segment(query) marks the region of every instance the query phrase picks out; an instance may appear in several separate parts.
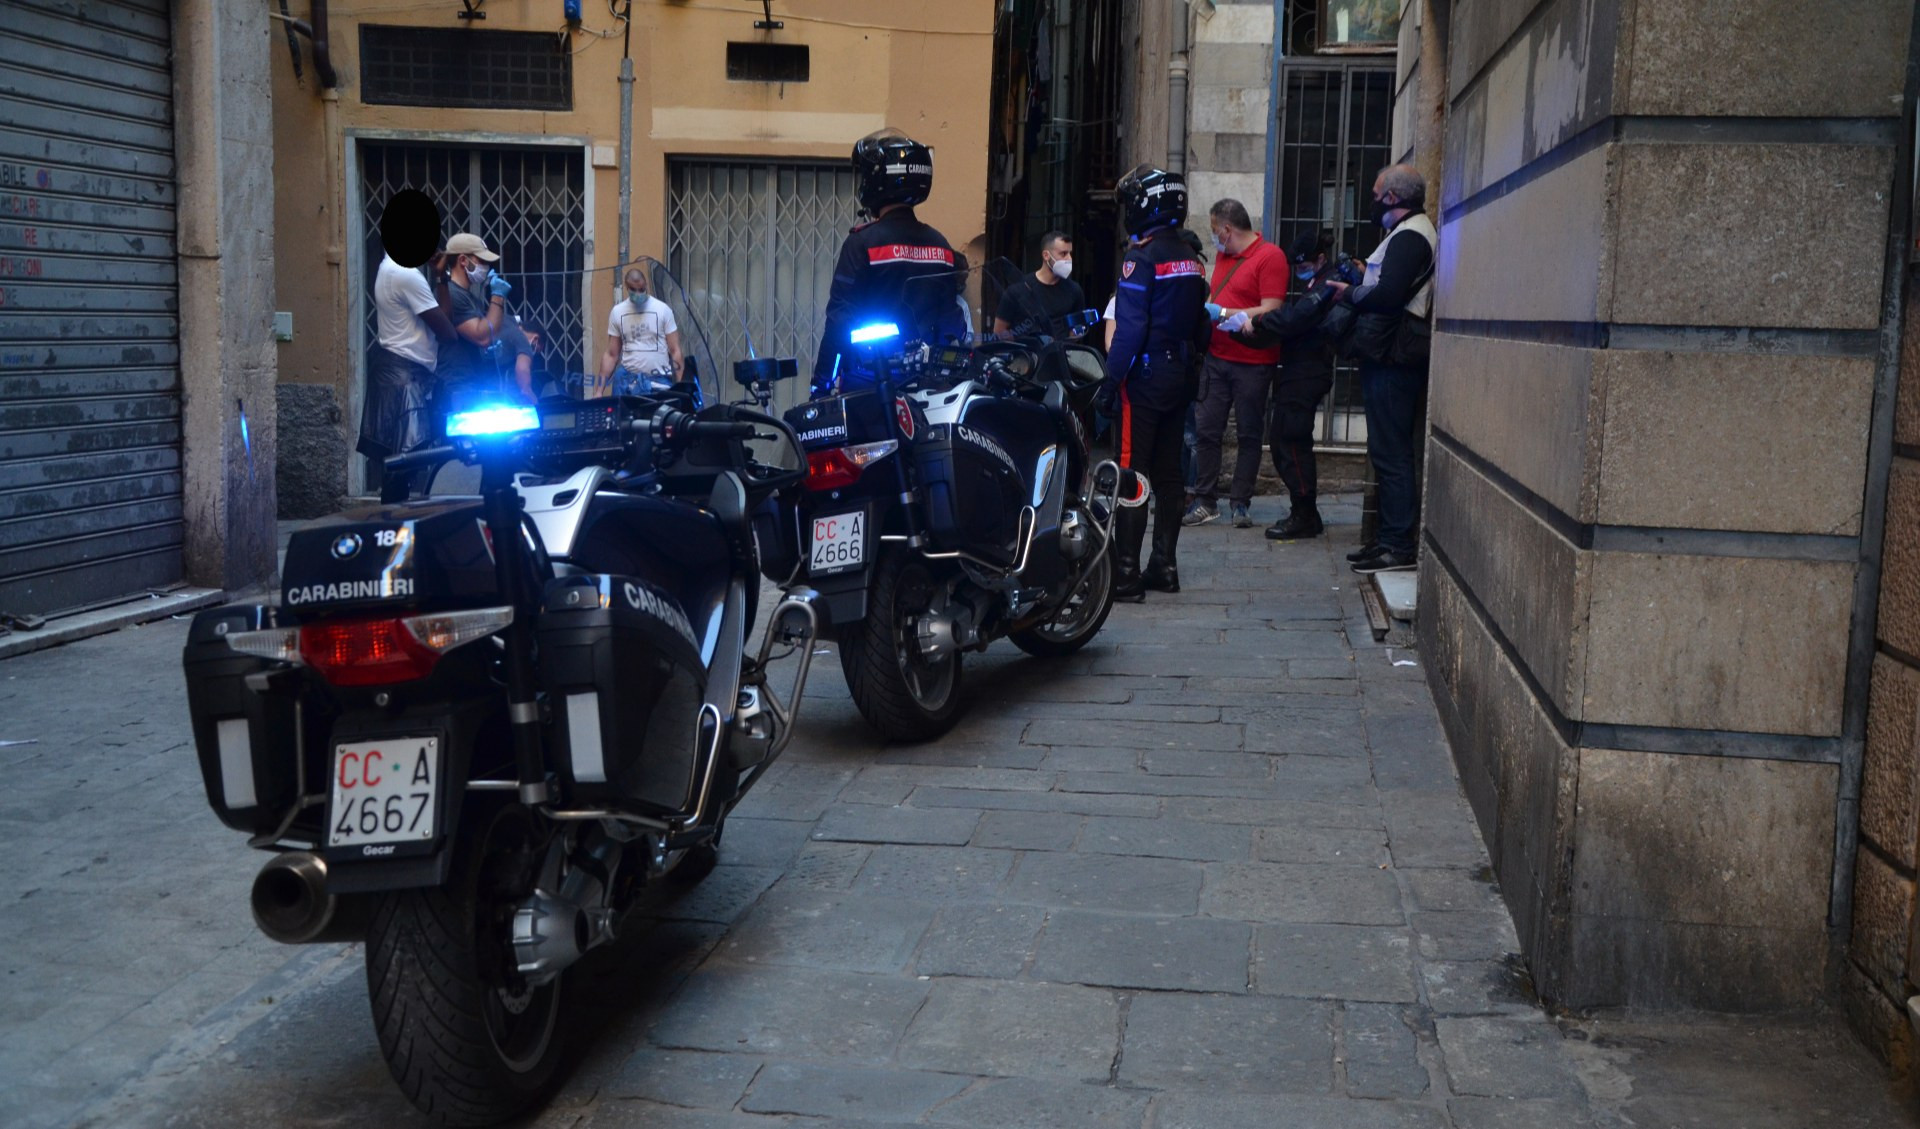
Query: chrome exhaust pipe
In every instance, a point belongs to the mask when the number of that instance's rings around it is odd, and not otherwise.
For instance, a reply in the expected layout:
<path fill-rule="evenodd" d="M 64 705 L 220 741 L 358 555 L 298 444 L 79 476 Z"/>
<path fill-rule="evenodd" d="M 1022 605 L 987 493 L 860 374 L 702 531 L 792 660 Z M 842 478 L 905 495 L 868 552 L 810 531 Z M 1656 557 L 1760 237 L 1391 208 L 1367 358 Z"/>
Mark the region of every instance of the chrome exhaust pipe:
<path fill-rule="evenodd" d="M 251 908 L 257 927 L 272 940 L 290 945 L 358 938 L 362 930 L 361 910 L 363 898 L 341 898 L 326 891 L 326 861 L 311 852 L 296 851 L 278 854 L 263 867 L 253 883 L 250 896 Z"/>

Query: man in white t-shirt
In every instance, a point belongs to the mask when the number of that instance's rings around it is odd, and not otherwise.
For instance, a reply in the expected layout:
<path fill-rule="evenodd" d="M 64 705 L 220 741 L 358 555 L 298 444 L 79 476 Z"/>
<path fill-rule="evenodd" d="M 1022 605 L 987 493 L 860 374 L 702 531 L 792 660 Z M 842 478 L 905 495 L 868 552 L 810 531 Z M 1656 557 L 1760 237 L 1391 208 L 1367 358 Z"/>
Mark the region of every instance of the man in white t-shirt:
<path fill-rule="evenodd" d="M 619 388 L 631 386 L 642 392 L 680 380 L 684 367 L 677 322 L 670 306 L 649 294 L 646 273 L 637 267 L 627 271 L 623 280 L 627 298 L 615 305 L 609 316 L 607 346 L 602 358 L 597 381 L 585 394 L 590 398 L 613 395 Z M 655 375 L 671 369 L 671 381 Z"/>
<path fill-rule="evenodd" d="M 383 254 L 374 285 L 377 347 L 369 355 L 367 388 L 358 451 L 376 459 L 417 447 L 427 440 L 431 426 L 423 407 L 433 383 L 441 340 L 451 340 L 455 334 L 447 310 L 445 290 L 437 295 L 420 269 L 406 268 Z"/>

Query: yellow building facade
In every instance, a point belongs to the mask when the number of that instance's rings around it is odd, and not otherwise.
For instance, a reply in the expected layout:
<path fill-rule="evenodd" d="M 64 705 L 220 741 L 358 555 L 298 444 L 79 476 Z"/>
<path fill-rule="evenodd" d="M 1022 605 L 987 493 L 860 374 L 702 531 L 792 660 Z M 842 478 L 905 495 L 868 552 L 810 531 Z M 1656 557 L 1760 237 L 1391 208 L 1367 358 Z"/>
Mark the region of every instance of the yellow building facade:
<path fill-rule="evenodd" d="M 856 138 L 895 125 L 934 148 L 937 184 L 921 214 L 964 250 L 984 243 L 994 8 L 992 0 L 634 0 L 630 7 L 589 0 L 573 24 L 560 0 L 433 0 L 321 0 L 311 19 L 337 77 L 328 89 L 309 38 L 298 38 L 299 72 L 284 22 L 271 35 L 277 308 L 292 315 L 292 335 L 278 345 L 281 382 L 334 386 L 350 433 L 358 424 L 371 278 L 379 259 L 378 214 L 384 200 L 403 187 L 427 190 L 443 207 L 442 237 L 471 229 L 500 251 L 522 320 L 546 340 L 553 371 L 596 365 L 619 274 L 622 56 L 632 58 L 630 261 L 646 257 L 670 264 L 707 322 L 716 360 L 730 362 L 743 348 L 809 357 L 834 253 L 855 213 L 847 157 Z"/>

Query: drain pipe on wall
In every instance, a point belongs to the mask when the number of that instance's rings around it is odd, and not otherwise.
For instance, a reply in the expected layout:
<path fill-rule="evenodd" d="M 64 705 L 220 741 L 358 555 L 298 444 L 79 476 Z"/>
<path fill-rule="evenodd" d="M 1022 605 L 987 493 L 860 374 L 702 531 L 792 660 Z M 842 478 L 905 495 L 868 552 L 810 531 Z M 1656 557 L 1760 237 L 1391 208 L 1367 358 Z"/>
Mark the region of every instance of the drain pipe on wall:
<path fill-rule="evenodd" d="M 1191 15 L 1186 0 L 1169 0 L 1173 7 L 1172 49 L 1168 65 L 1169 85 L 1168 171 L 1185 176 L 1186 166 L 1190 28 Z"/>
<path fill-rule="evenodd" d="M 635 78 L 630 54 L 632 1 L 627 0 L 624 11 L 625 37 L 618 81 L 620 89 L 619 101 L 618 172 L 618 233 L 617 260 L 621 267 L 614 280 L 616 299 L 624 287 L 625 267 L 629 261 L 630 247 L 632 116 L 632 103 Z"/>

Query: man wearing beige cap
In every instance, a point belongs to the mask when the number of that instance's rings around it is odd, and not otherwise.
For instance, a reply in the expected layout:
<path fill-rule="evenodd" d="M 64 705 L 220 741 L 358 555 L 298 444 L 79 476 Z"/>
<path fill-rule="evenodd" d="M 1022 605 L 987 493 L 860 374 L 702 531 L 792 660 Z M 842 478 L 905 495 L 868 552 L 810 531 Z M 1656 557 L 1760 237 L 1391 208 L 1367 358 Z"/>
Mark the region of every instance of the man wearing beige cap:
<path fill-rule="evenodd" d="M 507 320 L 506 301 L 512 286 L 493 269 L 500 259 L 477 235 L 462 232 L 447 241 L 444 264 L 451 319 L 457 338 L 441 347 L 437 372 L 444 392 L 458 396 L 462 390 L 498 388 L 500 381 L 490 349 L 501 340 L 503 322 Z M 443 394 L 440 411 L 448 410 L 447 397 Z"/>

